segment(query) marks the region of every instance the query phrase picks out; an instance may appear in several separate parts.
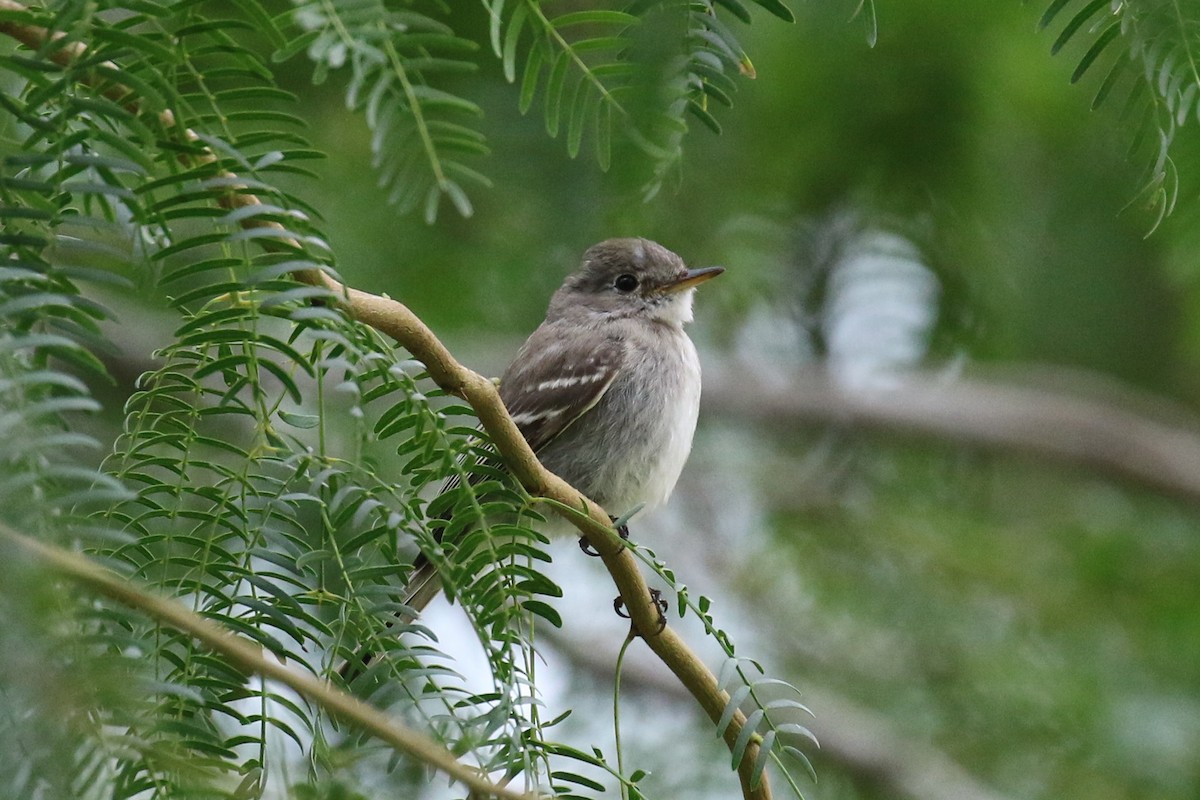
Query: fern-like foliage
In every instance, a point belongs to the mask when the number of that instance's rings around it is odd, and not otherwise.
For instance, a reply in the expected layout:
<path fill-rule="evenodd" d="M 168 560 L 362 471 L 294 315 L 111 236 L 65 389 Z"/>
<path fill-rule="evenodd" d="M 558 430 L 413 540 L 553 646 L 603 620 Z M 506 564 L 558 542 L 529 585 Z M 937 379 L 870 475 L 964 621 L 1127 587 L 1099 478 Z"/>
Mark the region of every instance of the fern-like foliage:
<path fill-rule="evenodd" d="M 584 138 L 590 138 L 599 165 L 606 170 L 611 160 L 614 135 L 622 136 L 650 159 L 652 176 L 644 185 L 647 198 L 654 196 L 679 161 L 689 114 L 718 134 L 721 126 L 712 112 L 712 103 L 730 106 L 737 75 L 754 77 L 753 65 L 726 21 L 729 16 L 750 23 L 750 11 L 738 0 L 687 2 L 644 0 L 608 8 L 556 11 L 532 0 L 490 0 L 486 3 L 491 21 L 491 44 L 510 82 L 520 81 L 519 106 L 523 114 L 532 108 L 540 93 L 547 132 L 553 137 L 564 131 L 568 154 L 574 158 L 582 149 Z M 756 4 L 785 21 L 793 21 L 792 12 L 779 0 L 755 0 Z"/>
<path fill-rule="evenodd" d="M 108 207 L 101 194 L 85 189 L 99 165 L 84 149 L 74 146 L 55 160 L 8 158 L 0 182 L 0 247 L 5 255 L 0 261 L 0 521 L 50 541 L 92 540 L 99 534 L 114 535 L 87 523 L 86 509 L 105 508 L 129 496 L 118 482 L 94 469 L 103 445 L 72 423 L 101 409 L 90 387 L 109 383 L 107 372 L 94 353 L 108 347 L 99 325 L 109 319 L 106 309 L 86 297 L 83 287 L 97 279 L 109 283 L 113 277 L 87 264 L 100 248 L 76 237 L 94 224 L 108 230 L 108 221 L 89 217 L 89 210 L 101 213 Z M 90 658 L 90 678 L 74 660 L 86 647 L 68 637 L 47 637 L 36 621 L 50 615 L 76 613 L 46 577 L 25 572 L 5 553 L 0 559 L 0 614 L 7 623 L 0 632 L 0 695 L 7 721 L 0 730 L 0 792 L 12 797 L 89 797 L 92 789 L 82 775 L 104 762 L 101 726 L 86 710 L 104 702 L 104 676 L 120 668 L 116 658 Z M 67 692 L 86 702 L 46 702 Z M 10 176 L 15 167 L 24 177 Z"/>
<path fill-rule="evenodd" d="M 362 111 L 373 133 L 372 148 L 381 183 L 389 188 L 389 198 L 403 210 L 423 208 L 427 221 L 434 221 L 442 198 L 448 198 L 461 216 L 471 216 L 473 207 L 467 190 L 491 186 L 489 179 L 469 165 L 469 159 L 489 153 L 484 136 L 467 122 L 482 115 L 476 104 L 434 84 L 438 77 L 475 70 L 477 65 L 465 58 L 478 48 L 474 42 L 457 36 L 449 25 L 415 7 L 394 8 L 382 0 L 335 0 L 331 2 L 297 2 L 290 19 L 305 32 L 276 55 L 281 59 L 302 48 L 315 65 L 314 81 L 323 82 L 331 71 L 347 66 L 350 74 L 345 95 L 348 106 Z"/>
<path fill-rule="evenodd" d="M 1071 77 L 1074 83 L 1093 70 L 1101 74 L 1092 107 L 1097 107 L 1111 96 L 1123 96 L 1126 109 L 1145 121 L 1131 145 L 1131 151 L 1149 164 L 1141 197 L 1153 217 L 1152 230 L 1174 209 L 1179 185 L 1171 153 L 1178 131 L 1190 121 L 1200 125 L 1200 7 L 1177 0 L 1053 0 L 1039 22 L 1044 28 L 1066 19 L 1051 49 L 1054 54 L 1073 41 L 1084 39 L 1084 51 Z"/>
<path fill-rule="evenodd" d="M 335 310 L 335 298 L 289 278 L 297 269 L 330 270 L 332 257 L 304 202 L 275 186 L 275 174 L 300 172 L 312 152 L 289 125 L 288 96 L 274 87 L 262 59 L 236 39 L 257 19 L 212 19 L 198 3 L 113 16 L 87 5 L 14 14 L 20 22 L 71 33 L 42 51 L 7 55 L 2 64 L 25 83 L 20 95 L 4 95 L 22 138 L 4 163 L 2 336 L 4 416 L 4 494 L 34 502 L 6 504 L 5 520 L 31 532 L 50 527 L 61 537 L 68 512 L 106 535 L 87 539 L 89 550 L 142 583 L 179 597 L 293 665 L 324 675 L 364 643 L 385 654 L 361 688 L 375 700 L 413 717 L 485 769 L 550 781 L 535 742 L 547 740 L 532 708 L 532 618 L 555 616 L 539 598 L 558 590 L 529 566 L 544 558 L 519 519 L 527 499 L 485 463 L 458 457 L 485 446 L 462 408 L 447 407 L 420 385 L 401 354 Z M 77 738 L 31 762 L 25 741 L 3 749 L 4 764 L 25 754 L 25 767 L 6 771 L 14 796 L 34 796 L 58 784 L 60 797 L 88 796 L 83 787 L 119 797 L 260 796 L 273 772 L 270 743 L 282 737 L 315 754 L 342 736 L 329 720 L 271 686 L 252 682 L 178 633 L 145 623 L 125 609 L 88 603 L 70 610 L 87 646 L 80 659 L 113 658 L 140 689 L 119 703 L 82 702 Z M 81 277 L 117 280 L 112 271 L 134 274 L 141 289 L 168 293 L 180 325 L 126 408 L 125 432 L 101 471 L 80 467 L 71 449 L 95 443 L 63 426 L 62 415 L 98 408 L 81 379 L 102 374 L 98 323 L 106 312 L 75 285 Z M 432 553 L 487 647 L 496 680 L 490 693 L 467 693 L 421 628 L 404 640 L 389 625 L 413 540 Z M 495 512 L 507 512 L 508 527 L 440 551 L 420 499 L 453 473 L 462 477 L 455 522 L 485 532 Z M 351 433 L 328 422 L 344 412 L 356 421 Z M 488 470 L 485 481 L 472 480 L 469 469 Z M 380 448 L 390 438 L 399 462 Z M 64 51 L 76 38 L 89 48 Z"/>
<path fill-rule="evenodd" d="M 484 5 L 490 21 L 490 43 L 508 81 L 519 84 L 518 107 L 526 114 L 540 97 L 548 134 L 564 134 L 568 155 L 576 158 L 588 139 L 602 170 L 611 164 L 614 143 L 628 143 L 650 160 L 650 175 L 645 184 L 646 197 L 655 195 L 680 159 L 689 117 L 720 133 L 711 104 L 730 105 L 737 75 L 754 77 L 754 69 L 727 20 L 749 23 L 751 12 L 740 0 L 677 2 L 650 0 L 581 9 L 558 9 L 530 0 L 488 0 Z M 382 0 L 335 0 L 331 2 L 298 2 L 283 22 L 303 31 L 274 55 L 281 60 L 303 51 L 315 65 L 314 80 L 321 82 L 340 69 L 348 70 L 346 104 L 362 111 L 373 133 L 372 146 L 380 179 L 401 209 L 423 208 L 426 219 L 433 221 L 444 198 L 464 217 L 472 213 L 471 191 L 491 185 L 475 163 L 489 151 L 484 134 L 478 128 L 479 106 L 455 91 L 447 77 L 473 70 L 476 44 L 455 34 L 439 10 L 409 5 L 396 9 Z M 792 21 L 791 11 L 779 0 L 755 0 L 756 4 L 782 20 Z"/>
<path fill-rule="evenodd" d="M 815 781 L 816 775 L 810 760 L 798 745 L 818 745 L 815 735 L 796 719 L 804 715 L 813 716 L 811 710 L 799 701 L 800 691 L 782 679 L 766 677 L 764 667 L 755 660 L 738 655 L 735 644 L 727 632 L 718 627 L 711 612 L 712 600 L 702 595 L 694 599 L 686 585 L 679 582 L 676 575 L 650 548 L 639 546 L 635 551 L 636 556 L 660 577 L 674 592 L 679 615 L 682 619 L 690 612 L 699 618 L 706 632 L 720 647 L 726 659 L 718 677 L 718 683 L 730 696 L 717 725 L 718 734 L 723 735 L 740 709 L 746 714 L 746 721 L 732 749 L 732 762 L 735 767 L 741 761 L 752 738 L 757 740 L 759 751 L 751 770 L 754 784 L 761 780 L 769 763 L 773 764 L 797 797 L 804 797 L 789 764 L 797 764 Z"/>

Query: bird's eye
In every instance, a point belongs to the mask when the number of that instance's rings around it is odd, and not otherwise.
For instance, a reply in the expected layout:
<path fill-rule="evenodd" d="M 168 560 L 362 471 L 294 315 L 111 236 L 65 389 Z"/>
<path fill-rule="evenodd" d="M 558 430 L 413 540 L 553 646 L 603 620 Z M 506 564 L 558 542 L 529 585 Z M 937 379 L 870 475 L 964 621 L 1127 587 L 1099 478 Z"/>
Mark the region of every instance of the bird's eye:
<path fill-rule="evenodd" d="M 618 291 L 625 292 L 630 292 L 636 289 L 639 284 L 638 280 L 633 274 L 621 274 L 614 280 L 614 286 Z"/>

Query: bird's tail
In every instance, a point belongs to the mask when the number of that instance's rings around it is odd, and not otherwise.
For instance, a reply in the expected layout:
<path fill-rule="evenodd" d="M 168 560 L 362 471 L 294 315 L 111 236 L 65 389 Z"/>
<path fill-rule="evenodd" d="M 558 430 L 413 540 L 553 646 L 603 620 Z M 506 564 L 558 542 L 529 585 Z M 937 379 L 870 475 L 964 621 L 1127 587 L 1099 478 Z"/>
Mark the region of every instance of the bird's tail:
<path fill-rule="evenodd" d="M 389 623 L 389 629 L 409 625 L 442 590 L 441 579 L 434 565 L 422 554 L 417 554 L 405 592 L 403 602 L 406 608 L 396 613 L 396 621 Z M 339 668 L 338 673 L 348 684 L 367 668 L 377 655 L 365 647 L 359 649 L 348 661 Z M 464 470 L 448 478 L 438 496 L 448 494 L 460 485 L 463 474 L 472 467 L 479 465 L 495 467 L 497 463 L 476 453 L 469 456 L 464 455 L 459 462 Z M 482 472 L 471 472 L 467 480 L 472 486 L 482 479 Z M 440 543 L 445 535 L 445 527 L 433 531 L 434 539 Z M 440 519 L 446 521 L 451 520 L 452 508 L 441 513 Z"/>
<path fill-rule="evenodd" d="M 405 609 L 396 613 L 396 621 L 389 623 L 388 628 L 402 627 L 412 623 L 432 600 L 441 592 L 442 586 L 440 577 L 435 566 L 422 555 L 418 555 L 405 590 L 403 602 Z M 345 682 L 349 683 L 361 675 L 378 655 L 366 647 L 360 649 L 338 669 L 338 673 Z"/>

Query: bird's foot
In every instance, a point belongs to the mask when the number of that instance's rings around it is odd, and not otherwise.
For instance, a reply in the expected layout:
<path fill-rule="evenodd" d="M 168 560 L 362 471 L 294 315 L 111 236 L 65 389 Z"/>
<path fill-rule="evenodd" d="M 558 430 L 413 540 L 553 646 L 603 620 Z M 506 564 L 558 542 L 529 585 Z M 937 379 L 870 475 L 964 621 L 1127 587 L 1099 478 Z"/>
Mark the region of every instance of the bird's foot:
<path fill-rule="evenodd" d="M 601 554 L 593 548 L 586 538 L 580 537 L 578 541 L 580 549 L 587 555 L 593 557 L 599 557 Z M 617 533 L 623 541 L 627 541 L 630 535 L 628 527 L 624 522 L 616 526 Z M 610 516 L 610 520 L 614 523 L 618 523 L 618 518 Z"/>
<path fill-rule="evenodd" d="M 666 614 L 669 608 L 669 603 L 662 595 L 661 591 L 657 589 L 650 589 L 650 598 L 656 607 L 659 613 L 659 625 L 656 633 L 661 633 L 666 626 L 667 622 Z M 629 620 L 632 617 L 624 611 L 625 606 L 624 601 L 619 595 L 613 602 L 614 611 L 618 616 Z"/>

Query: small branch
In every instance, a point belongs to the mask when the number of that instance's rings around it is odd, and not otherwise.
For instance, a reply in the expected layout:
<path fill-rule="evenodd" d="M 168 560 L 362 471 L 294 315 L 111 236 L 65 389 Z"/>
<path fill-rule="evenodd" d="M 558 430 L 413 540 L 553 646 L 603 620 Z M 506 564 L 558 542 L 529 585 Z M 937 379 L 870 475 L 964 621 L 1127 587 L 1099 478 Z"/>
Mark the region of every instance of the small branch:
<path fill-rule="evenodd" d="M 460 364 L 434 334 L 408 307 L 396 301 L 345 286 L 322 270 L 299 271 L 292 276 L 301 282 L 329 289 L 337 297 L 348 316 L 392 338 L 425 365 L 432 380 L 444 390 L 470 403 L 507 467 L 531 495 L 548 498 L 568 508 L 579 509 L 583 514 L 563 514 L 597 550 L 617 587 L 637 633 L 680 680 L 714 723 L 720 719 L 730 696 L 719 688 L 716 677 L 673 630 L 662 624 L 657 606 L 652 602 L 648 586 L 631 552 L 612 541 L 610 517 L 602 508 L 541 465 L 506 410 L 494 383 Z M 761 749 L 753 739 L 745 750 L 738 769 L 743 795 L 748 800 L 769 800 L 771 794 L 766 773 L 752 789 L 753 766 Z M 35 49 L 59 37 L 43 28 L 0 20 L 0 31 Z M 261 201 L 242 187 L 222 195 L 218 203 L 227 208 L 261 205 Z M 68 64 L 87 51 L 83 43 L 74 43 L 50 56 L 59 64 Z M 724 733 L 725 742 L 732 748 L 747 719 L 738 711 Z M 104 94 L 122 100 L 131 111 L 139 108 L 136 102 L 129 104 L 132 89 L 109 85 Z M 206 149 L 201 155 L 181 155 L 182 160 L 197 163 L 214 163 L 217 157 Z M 249 218 L 241 223 L 246 227 L 265 227 L 285 231 L 278 223 Z M 166 109 L 159 114 L 160 123 L 170 128 L 177 124 L 172 113 Z M 25 11 L 25 7 L 11 0 L 0 0 L 0 10 Z M 180 134 L 193 143 L 199 139 L 193 131 L 185 129 Z M 232 173 L 222 172 L 223 176 L 237 179 Z"/>
<path fill-rule="evenodd" d="M 459 762 L 452 753 L 433 740 L 397 724 L 387 715 L 309 674 L 298 672 L 263 656 L 260 647 L 230 632 L 221 626 L 194 613 L 177 602 L 153 595 L 138 587 L 127 578 L 97 565 L 81 555 L 29 538 L 0 523 L 0 535 L 54 571 L 102 595 L 142 612 L 158 621 L 185 632 L 247 673 L 257 674 L 285 685 L 310 700 L 333 716 L 364 730 L 397 750 L 439 770 L 467 786 L 475 793 L 504 800 L 537 800 L 534 796 L 514 791 L 494 784 L 479 772 Z"/>
<path fill-rule="evenodd" d="M 894 387 L 866 390 L 841 388 L 820 370 L 799 371 L 787 380 L 765 380 L 746 371 L 726 370 L 707 371 L 704 398 L 705 409 L 773 426 L 822 423 L 920 435 L 1022 452 L 1075 464 L 1193 502 L 1200 502 L 1200 423 L 1190 414 L 1173 413 L 1176 420 L 1168 422 L 1161 411 L 1164 401 L 1144 398 L 1134 403 L 1122 402 L 1127 392 L 1108 391 L 1091 396 L 1054 389 L 961 378 L 945 384 L 920 374 L 902 377 Z"/>

